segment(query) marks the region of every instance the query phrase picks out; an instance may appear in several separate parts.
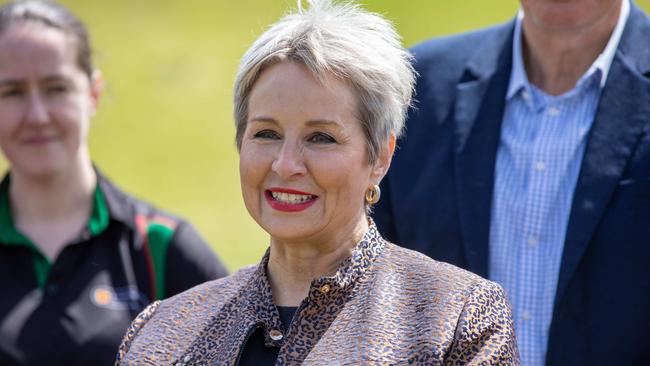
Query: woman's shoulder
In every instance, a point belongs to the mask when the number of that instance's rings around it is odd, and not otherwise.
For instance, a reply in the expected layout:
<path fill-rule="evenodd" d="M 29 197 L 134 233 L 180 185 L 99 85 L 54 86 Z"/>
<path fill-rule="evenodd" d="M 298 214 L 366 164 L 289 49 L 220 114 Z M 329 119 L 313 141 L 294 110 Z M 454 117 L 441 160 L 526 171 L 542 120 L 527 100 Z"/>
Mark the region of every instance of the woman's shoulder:
<path fill-rule="evenodd" d="M 222 306 L 237 295 L 242 287 L 246 285 L 257 268 L 257 265 L 244 268 L 229 276 L 203 283 L 167 299 L 153 304 L 142 312 L 134 321 L 122 342 L 118 356 L 119 364 L 130 364 L 155 351 L 156 355 L 156 362 L 163 364 L 172 364 L 192 343 L 211 320 L 211 315 L 218 313 Z"/>
<path fill-rule="evenodd" d="M 153 319 L 164 321 L 170 321 L 176 324 L 175 318 L 180 319 L 187 323 L 194 321 L 200 322 L 205 320 L 207 314 L 213 314 L 227 301 L 237 295 L 241 288 L 247 284 L 251 276 L 257 270 L 257 265 L 246 267 L 226 277 L 205 282 L 187 290 L 167 299 L 162 301 Z"/>
<path fill-rule="evenodd" d="M 517 365 L 517 355 L 511 309 L 504 291 L 500 285 L 458 267 L 429 258 L 423 254 L 388 243 L 385 251 L 381 258 L 373 286 L 384 293 L 382 299 L 389 298 L 392 291 L 399 300 L 402 319 L 417 319 L 420 327 L 431 327 L 433 334 L 437 334 L 447 342 L 452 342 L 447 358 L 458 360 L 458 364 L 466 364 L 470 358 L 492 365 Z M 454 327 L 441 329 L 436 327 L 440 319 L 446 319 Z M 486 349 L 493 350 L 486 353 Z"/>
<path fill-rule="evenodd" d="M 503 288 L 498 284 L 450 264 L 434 260 L 420 253 L 389 243 L 385 262 L 390 264 L 387 269 L 391 276 L 404 278 L 400 291 L 406 295 L 409 306 L 404 309 L 406 316 L 416 317 L 421 324 L 436 324 L 440 318 L 454 323 L 453 333 L 447 333 L 446 341 L 451 345 L 446 356 L 447 360 L 455 360 L 454 364 L 519 365 L 511 309 Z M 440 331 L 442 335 L 449 329 Z"/>
<path fill-rule="evenodd" d="M 500 285 L 479 276 L 473 273 L 448 263 L 435 260 L 419 252 L 396 245 L 388 242 L 383 262 L 384 270 L 398 274 L 409 285 L 425 290 L 426 289 L 439 295 L 446 293 L 464 293 L 468 295 L 473 291 L 480 291 L 487 289 L 502 292 Z"/>
<path fill-rule="evenodd" d="M 98 186 L 105 203 L 111 214 L 115 215 L 115 218 L 129 223 L 135 220 L 135 216 L 140 215 L 148 217 L 158 216 L 163 217 L 178 224 L 185 223 L 184 219 L 172 213 L 162 210 L 152 203 L 144 200 L 124 190 L 115 182 L 96 167 Z"/>

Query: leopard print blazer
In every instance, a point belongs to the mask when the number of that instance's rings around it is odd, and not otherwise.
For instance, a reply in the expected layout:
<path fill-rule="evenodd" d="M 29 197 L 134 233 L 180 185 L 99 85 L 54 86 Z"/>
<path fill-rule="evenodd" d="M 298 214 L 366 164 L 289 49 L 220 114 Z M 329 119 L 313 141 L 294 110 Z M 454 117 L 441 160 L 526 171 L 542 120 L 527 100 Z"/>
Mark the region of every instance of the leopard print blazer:
<path fill-rule="evenodd" d="M 306 298 L 298 308 L 289 329 L 284 329 L 274 302 L 266 270 L 268 251 L 259 265 L 241 270 L 229 277 L 205 283 L 169 299 L 152 304 L 134 320 L 119 349 L 116 365 L 237 365 L 243 347 L 255 329 L 263 328 L 266 345 L 280 348 L 276 365 L 519 365 L 510 307 L 501 287 L 466 271 L 384 241 L 372 223 L 370 228 L 348 259 L 343 262 L 334 276 L 315 279 Z"/>

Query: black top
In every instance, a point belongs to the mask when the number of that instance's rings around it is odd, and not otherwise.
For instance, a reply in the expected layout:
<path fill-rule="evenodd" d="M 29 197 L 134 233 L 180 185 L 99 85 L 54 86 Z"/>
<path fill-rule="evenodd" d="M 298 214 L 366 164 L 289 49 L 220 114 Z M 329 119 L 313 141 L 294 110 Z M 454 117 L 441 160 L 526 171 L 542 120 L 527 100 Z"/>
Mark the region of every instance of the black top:
<path fill-rule="evenodd" d="M 242 351 L 238 366 L 259 366 L 274 365 L 278 356 L 280 348 L 278 347 L 267 347 L 264 342 L 264 328 L 257 328 L 249 338 L 245 346 Z M 289 329 L 294 315 L 298 307 L 283 307 L 277 306 L 281 321 L 285 330 Z"/>
<path fill-rule="evenodd" d="M 168 215 L 121 192 L 98 173 L 98 182 L 92 215 L 85 230 L 64 248 L 52 264 L 32 242 L 14 227 L 8 195 L 9 176 L 0 183 L 0 291 L 2 295 L 0 303 L 0 365 L 113 365 L 119 344 L 132 319 L 152 300 L 150 266 L 146 261 L 152 258 L 144 253 L 134 219 L 136 212 L 144 212 L 148 215 Z M 226 269 L 189 223 L 173 217 L 177 224 L 173 230 L 160 226 L 156 227 L 157 235 L 168 236 L 164 249 L 155 256 L 158 293 L 171 296 L 202 282 L 227 275 Z"/>

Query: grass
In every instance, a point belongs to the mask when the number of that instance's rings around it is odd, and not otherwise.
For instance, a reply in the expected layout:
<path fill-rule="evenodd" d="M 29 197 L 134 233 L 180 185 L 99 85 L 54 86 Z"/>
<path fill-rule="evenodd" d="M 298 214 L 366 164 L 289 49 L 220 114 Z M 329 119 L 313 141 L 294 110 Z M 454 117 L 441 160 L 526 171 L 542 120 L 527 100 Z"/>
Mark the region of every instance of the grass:
<path fill-rule="evenodd" d="M 266 27 L 295 5 L 294 1 L 258 0 L 223 1 L 215 0 L 62 0 L 86 22 L 94 42 L 97 63 L 107 82 L 107 89 L 92 128 L 90 144 L 94 160 L 102 170 L 127 191 L 187 218 L 198 228 L 231 269 L 257 262 L 268 244 L 268 237 L 246 213 L 239 189 L 238 158 L 233 141 L 234 132 L 231 103 L 233 81 L 239 59 L 250 44 Z M 407 46 L 433 36 L 455 33 L 506 21 L 515 14 L 518 3 L 512 0 L 489 1 L 481 0 L 372 0 L 365 7 L 382 14 L 394 21 Z M 650 9 L 650 0 L 636 2 L 646 9 Z M 7 166 L 1 160 L 0 169 Z"/>

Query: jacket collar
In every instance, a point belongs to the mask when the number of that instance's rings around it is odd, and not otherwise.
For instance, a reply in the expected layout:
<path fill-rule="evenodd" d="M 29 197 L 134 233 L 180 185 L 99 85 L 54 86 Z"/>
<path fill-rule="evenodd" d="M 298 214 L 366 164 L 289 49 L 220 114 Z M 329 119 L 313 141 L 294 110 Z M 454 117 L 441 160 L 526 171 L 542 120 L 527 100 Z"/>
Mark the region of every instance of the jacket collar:
<path fill-rule="evenodd" d="M 650 35 L 650 20 L 636 5 L 631 4 L 629 16 L 612 62 L 585 153 L 572 204 L 556 297 L 557 306 L 601 218 L 636 144 L 650 115 L 650 48 L 637 46 L 644 43 Z M 462 78 L 456 87 L 454 149 L 454 165 L 463 245 L 469 269 L 486 278 L 488 274 L 487 266 L 490 216 L 496 158 L 508 84 L 512 67 L 512 48 L 514 25 L 514 20 L 498 29 L 478 47 L 468 61 Z"/>
<path fill-rule="evenodd" d="M 378 232 L 374 222 L 370 221 L 369 229 L 357 244 L 351 255 L 342 262 L 333 276 L 316 278 L 312 281 L 307 298 L 302 302 L 297 312 L 305 308 L 328 301 L 345 299 L 350 295 L 359 279 L 365 274 L 380 254 L 386 244 Z M 243 297 L 245 304 L 245 312 L 250 324 L 262 324 L 265 330 L 265 343 L 279 346 L 280 342 L 270 339 L 269 331 L 273 329 L 283 330 L 277 308 L 273 302 L 273 297 L 267 271 L 270 249 L 268 249 L 257 268 L 256 272 L 244 289 Z M 260 300 L 264 301 L 262 307 L 265 311 L 259 311 Z"/>
<path fill-rule="evenodd" d="M 595 233 L 598 224 L 607 213 L 607 208 L 618 185 L 623 176 L 625 168 L 650 120 L 650 48 L 637 46 L 645 43 L 650 35 L 650 19 L 639 9 L 633 5 L 618 49 L 612 63 L 609 76 L 604 88 L 590 135 L 576 186 L 569 220 L 557 290 L 555 307 L 561 302 L 566 289 Z"/>
<path fill-rule="evenodd" d="M 647 15 L 640 9 L 635 4 L 631 4 L 629 17 L 622 35 L 617 52 L 623 58 L 624 58 L 630 69 L 637 71 L 646 77 L 650 77 L 650 47 L 639 47 L 639 42 L 647 41 L 648 35 L 650 32 L 650 21 Z"/>
<path fill-rule="evenodd" d="M 277 363 L 300 364 L 320 339 L 353 293 L 357 285 L 364 280 L 385 247 L 385 242 L 378 232 L 374 222 L 370 221 L 370 227 L 353 251 L 351 256 L 342 262 L 333 276 L 314 279 L 307 296 L 297 309 L 290 329 L 284 329 L 277 308 L 274 303 L 267 271 L 270 250 L 268 250 L 246 283 L 232 300 L 227 301 L 217 314 L 209 322 L 196 342 L 179 359 L 188 360 L 188 364 L 236 364 L 239 355 L 251 334 L 260 327 L 265 334 L 265 345 L 279 347 L 285 342 L 299 342 L 301 347 L 283 347 L 284 353 L 280 353 Z M 281 339 L 270 337 L 271 331 L 282 333 Z M 314 319 L 318 319 L 318 324 L 313 324 Z M 308 326 L 292 325 L 304 323 Z"/>
<path fill-rule="evenodd" d="M 460 82 L 456 86 L 456 102 L 454 108 L 454 169 L 463 244 L 467 263 L 470 270 L 484 277 L 488 275 L 487 263 L 490 214 L 496 156 L 500 135 L 501 123 L 505 106 L 505 97 L 509 81 L 512 61 L 512 45 L 514 21 L 497 28 L 481 44 L 467 62 L 465 71 Z"/>
<path fill-rule="evenodd" d="M 134 206 L 138 202 L 127 195 L 115 185 L 95 166 L 94 168 L 97 176 L 97 184 L 104 197 L 108 214 L 111 220 L 117 221 L 127 227 L 134 228 L 135 230 L 135 210 Z"/>

